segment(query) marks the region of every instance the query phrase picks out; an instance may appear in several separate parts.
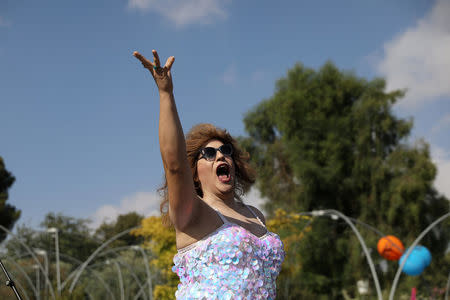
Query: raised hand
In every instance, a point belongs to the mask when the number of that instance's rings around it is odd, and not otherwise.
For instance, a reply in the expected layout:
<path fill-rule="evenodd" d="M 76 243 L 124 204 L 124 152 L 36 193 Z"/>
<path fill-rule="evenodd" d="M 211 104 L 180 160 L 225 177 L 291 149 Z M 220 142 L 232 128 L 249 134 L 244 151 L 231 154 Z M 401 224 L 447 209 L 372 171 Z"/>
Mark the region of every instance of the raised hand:
<path fill-rule="evenodd" d="M 168 58 L 163 68 L 160 65 L 160 60 L 158 54 L 156 50 L 152 50 L 153 56 L 153 62 L 148 60 L 137 51 L 133 52 L 133 56 L 140 60 L 143 66 L 150 71 L 155 81 L 160 93 L 164 92 L 173 93 L 173 86 L 171 72 L 171 68 L 174 62 L 175 58 L 172 56 Z"/>

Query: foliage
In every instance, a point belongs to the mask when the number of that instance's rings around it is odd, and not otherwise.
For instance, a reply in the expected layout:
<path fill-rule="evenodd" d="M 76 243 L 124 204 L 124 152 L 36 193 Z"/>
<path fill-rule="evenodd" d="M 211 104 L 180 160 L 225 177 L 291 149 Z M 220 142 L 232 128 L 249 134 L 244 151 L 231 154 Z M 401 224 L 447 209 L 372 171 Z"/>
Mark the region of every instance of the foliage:
<path fill-rule="evenodd" d="M 98 263 L 90 269 L 83 281 L 87 287 L 92 299 L 100 299 L 111 298 L 110 292 L 118 298 L 121 293 L 119 276 L 121 276 L 123 285 L 124 293 L 126 299 L 133 299 L 140 294 L 139 299 L 147 299 L 149 289 L 147 284 L 148 280 L 143 263 L 144 258 L 138 251 L 128 249 L 120 248 L 112 248 L 118 251 L 105 252 L 97 259 L 102 263 Z M 104 284 L 99 281 L 99 277 L 103 280 Z M 93 281 L 99 284 L 90 285 Z M 110 289 L 109 293 L 105 286 L 105 284 Z M 144 263 L 149 263 L 146 260 Z"/>
<path fill-rule="evenodd" d="M 291 294 L 292 295 L 301 295 L 304 297 L 308 295 L 301 291 L 301 285 L 293 279 L 298 277 L 301 272 L 302 266 L 300 260 L 298 248 L 302 245 L 305 234 L 311 230 L 312 218 L 307 216 L 300 216 L 294 212 L 288 213 L 281 209 L 277 209 L 272 218 L 268 219 L 266 223 L 268 230 L 278 233 L 283 242 L 286 254 L 282 270 L 277 280 L 277 286 L 278 290 L 277 297 L 281 299 L 291 299 Z"/>
<path fill-rule="evenodd" d="M 143 216 L 135 212 L 130 212 L 125 214 L 119 215 L 115 221 L 111 222 L 103 222 L 96 230 L 94 235 L 97 239 L 102 240 L 107 240 L 111 238 L 115 235 L 129 229 L 138 226 L 142 222 Z M 127 234 L 122 236 L 113 242 L 112 246 L 116 247 L 128 245 L 136 245 L 141 243 L 143 239 L 135 235 Z"/>
<path fill-rule="evenodd" d="M 173 261 L 173 257 L 177 252 L 176 248 L 175 229 L 163 226 L 161 217 L 152 216 L 143 220 L 141 228 L 135 230 L 131 233 L 145 239 L 143 246 L 148 249 L 153 253 L 154 257 L 150 262 L 153 273 L 158 274 L 153 296 L 156 299 L 174 299 L 175 293 L 179 280 L 176 274 L 172 271 Z"/>
<path fill-rule="evenodd" d="M 13 206 L 5 202 L 8 200 L 8 192 L 9 188 L 14 184 L 15 178 L 6 168 L 2 157 L 0 155 L 0 225 L 3 226 L 9 230 L 11 230 L 13 226 L 20 216 L 20 210 L 18 210 Z M 6 238 L 6 234 L 2 229 L 0 232 L 0 243 Z"/>
<path fill-rule="evenodd" d="M 47 232 L 47 229 L 54 227 L 58 229 L 59 247 L 61 252 L 71 257 L 75 257 L 80 260 L 84 260 L 102 243 L 92 238 L 88 225 L 89 221 L 86 219 L 70 217 L 60 214 L 48 213 L 45 218 L 41 223 L 42 230 L 36 230 L 24 224 L 18 226 L 16 236 L 20 237 L 21 243 L 16 239 L 11 239 L 6 243 L 6 247 L 9 253 L 13 253 L 19 256 L 26 255 L 30 255 L 27 249 L 24 248 L 22 243 L 24 243 L 31 249 L 37 248 L 47 250 L 50 258 L 54 258 L 55 240 L 54 234 Z"/>
<path fill-rule="evenodd" d="M 392 105 L 405 94 L 401 91 L 385 92 L 385 81 L 381 79 L 366 80 L 339 70 L 329 61 L 317 71 L 306 68 L 300 64 L 295 65 L 286 76 L 278 81 L 273 97 L 262 102 L 246 114 L 244 121 L 249 137 L 239 139 L 241 144 L 249 151 L 258 174 L 257 185 L 263 196 L 269 199 L 264 209 L 270 214 L 278 207 L 288 211 L 308 211 L 327 208 L 336 209 L 349 216 L 377 227 L 380 231 L 398 236 L 407 245 L 430 223 L 449 209 L 449 201 L 433 189 L 433 181 L 436 175 L 436 166 L 431 162 L 428 145 L 422 140 L 413 145 L 406 144 L 413 121 L 400 119 L 392 114 Z M 346 224 L 323 219 L 317 220 L 299 248 L 299 263 L 302 267 L 295 279 L 301 288 L 316 295 L 327 295 L 333 298 L 340 298 L 342 288 L 355 295 L 355 282 L 362 278 L 370 278 L 369 270 L 358 242 Z M 439 266 L 450 237 L 442 226 L 425 237 L 422 243 L 433 251 L 433 266 Z M 375 249 L 378 235 L 365 231 L 369 245 Z M 390 267 L 382 282 L 387 285 L 392 280 L 396 267 Z M 439 280 L 433 284 L 444 285 Z M 299 294 L 291 297 L 303 297 Z"/>
<path fill-rule="evenodd" d="M 58 234 L 60 257 L 60 266 L 61 282 L 67 280 L 77 267 L 87 259 L 104 241 L 100 237 L 108 239 L 127 229 L 137 227 L 142 217 L 136 213 L 130 213 L 118 216 L 117 220 L 107 224 L 103 223 L 94 233 L 88 225 L 90 221 L 86 219 L 70 217 L 60 214 L 48 213 L 40 224 L 42 230 L 36 230 L 24 224 L 17 227 L 15 235 L 6 240 L 4 245 L 5 253 L 0 253 L 0 257 L 7 259 L 9 271 L 25 289 L 24 292 L 30 295 L 34 295 L 32 287 L 27 283 L 31 282 L 35 284 L 36 277 L 34 268 L 37 262 L 31 257 L 30 251 L 37 249 L 45 250 L 48 259 L 49 277 L 56 294 L 56 274 L 55 233 L 47 232 L 48 229 L 53 227 L 58 229 Z M 120 294 L 117 270 L 114 263 L 119 264 L 122 273 L 126 295 L 137 295 L 141 288 L 148 295 L 147 276 L 142 252 L 132 248 L 132 241 L 136 242 L 135 247 L 142 238 L 127 234 L 119 238 L 117 243 L 112 243 L 96 256 L 94 260 L 85 270 L 72 293 L 68 292 L 71 280 L 64 287 L 61 299 L 86 299 L 88 293 L 92 299 L 110 298 L 109 288 L 118 298 Z M 41 264 L 45 269 L 45 260 L 43 255 L 35 255 Z M 39 272 L 41 284 L 40 288 L 43 293 L 44 287 L 43 273 Z M 148 251 L 145 251 L 147 261 L 153 258 Z M 8 293 L 8 290 L 0 289 L 0 293 Z M 142 294 L 138 299 L 147 298 Z M 110 264 L 105 263 L 109 260 Z M 28 248 L 24 247 L 24 243 Z"/>

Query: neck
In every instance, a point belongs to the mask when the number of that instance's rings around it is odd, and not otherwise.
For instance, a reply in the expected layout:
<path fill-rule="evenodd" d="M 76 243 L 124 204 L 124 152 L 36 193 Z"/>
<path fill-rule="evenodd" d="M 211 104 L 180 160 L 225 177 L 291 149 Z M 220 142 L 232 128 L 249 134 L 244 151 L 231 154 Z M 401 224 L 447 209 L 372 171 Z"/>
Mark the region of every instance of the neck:
<path fill-rule="evenodd" d="M 225 195 L 219 195 L 207 193 L 205 193 L 203 197 L 203 201 L 209 205 L 215 208 L 222 207 L 226 206 L 226 207 L 234 210 L 237 208 L 237 204 L 234 198 L 234 193 L 230 193 Z"/>

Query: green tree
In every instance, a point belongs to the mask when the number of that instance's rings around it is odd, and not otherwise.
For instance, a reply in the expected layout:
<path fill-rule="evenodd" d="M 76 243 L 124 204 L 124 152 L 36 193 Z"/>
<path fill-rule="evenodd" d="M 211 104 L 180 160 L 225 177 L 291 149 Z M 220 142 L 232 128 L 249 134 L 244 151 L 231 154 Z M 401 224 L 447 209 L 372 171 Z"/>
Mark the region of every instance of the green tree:
<path fill-rule="evenodd" d="M 143 246 L 153 254 L 150 264 L 151 269 L 154 274 L 156 279 L 154 283 L 153 294 L 154 299 L 168 300 L 175 299 L 175 294 L 179 280 L 178 276 L 172 271 L 173 263 L 173 258 L 177 251 L 176 246 L 175 231 L 172 227 L 168 228 L 163 225 L 161 217 L 152 216 L 142 220 L 141 227 L 132 231 L 133 235 L 144 238 Z"/>
<path fill-rule="evenodd" d="M 61 279 L 63 283 L 75 269 L 83 262 L 103 243 L 108 239 L 127 229 L 138 226 L 143 218 L 140 214 L 133 212 L 118 216 L 116 220 L 110 223 L 104 223 L 94 231 L 89 226 L 90 221 L 86 219 L 67 216 L 60 213 L 48 213 L 40 224 L 40 229 L 34 229 L 27 225 L 22 224 L 17 227 L 15 235 L 21 242 L 16 237 L 6 241 L 5 248 L 7 252 L 4 256 L 13 260 L 23 268 L 30 277 L 34 278 L 35 271 L 32 267 L 35 263 L 27 249 L 21 243 L 25 243 L 31 250 L 38 248 L 47 251 L 49 266 L 49 279 L 56 290 L 56 278 L 55 235 L 46 230 L 53 227 L 58 229 Z M 107 260 L 116 261 L 120 264 L 124 279 L 126 295 L 136 295 L 147 280 L 142 254 L 134 249 L 123 249 L 122 246 L 137 245 L 143 241 L 143 237 L 127 234 L 115 241 L 97 255 L 95 259 L 83 273 L 72 294 L 68 293 L 69 283 L 62 292 L 62 299 L 85 299 L 87 292 L 96 299 L 110 298 L 110 295 L 96 276 L 100 276 L 118 298 L 119 290 L 117 272 L 114 264 L 106 265 Z M 26 283 L 25 277 L 18 273 L 15 265 L 8 265 L 19 282 Z M 9 293 L 8 289 L 0 289 L 0 295 Z M 147 259 L 153 259 L 152 254 L 146 251 Z M 34 292 L 26 285 L 28 295 Z M 43 257 L 38 255 L 41 264 L 44 265 Z M 41 289 L 44 290 L 44 281 L 41 280 Z M 147 294 L 148 288 L 145 288 L 145 294 Z M 138 299 L 144 299 L 143 295 Z"/>
<path fill-rule="evenodd" d="M 22 267 L 31 278 L 35 277 L 35 269 L 32 268 L 36 263 L 27 249 L 23 246 L 23 242 L 32 252 L 35 249 L 42 249 L 46 251 L 49 265 L 49 278 L 55 291 L 56 291 L 56 275 L 55 238 L 53 233 L 46 232 L 48 228 L 54 227 L 58 229 L 60 257 L 60 271 L 62 282 L 77 267 L 80 262 L 85 260 L 101 243 L 92 238 L 91 230 L 88 226 L 89 222 L 87 219 L 76 218 L 68 216 L 62 214 L 48 213 L 40 224 L 41 228 L 35 229 L 25 224 L 19 225 L 16 230 L 15 237 L 11 238 L 6 241 L 5 248 L 7 252 L 5 256 Z M 69 295 L 66 291 L 61 299 L 84 299 L 84 283 L 80 282 L 75 289 L 73 294 Z M 33 295 L 33 292 L 27 283 L 22 273 L 19 273 L 15 265 L 10 265 L 11 269 L 15 276 L 17 281 L 21 282 L 29 295 Z M 40 255 L 35 255 L 42 265 L 45 266 L 45 259 Z M 44 293 L 44 280 L 41 276 L 41 292 Z M 76 261 L 67 258 L 74 258 L 79 261 Z"/>
<path fill-rule="evenodd" d="M 95 233 L 95 237 L 101 240 L 107 240 L 120 233 L 126 230 L 140 225 L 144 217 L 136 212 L 130 212 L 125 214 L 119 215 L 115 221 L 111 222 L 104 222 L 96 229 Z M 131 245 L 137 245 L 143 243 L 143 238 L 131 234 L 127 234 L 122 236 L 111 244 L 116 247 Z"/>
<path fill-rule="evenodd" d="M 60 252 L 80 260 L 85 260 L 102 242 L 93 238 L 88 225 L 90 220 L 67 216 L 62 214 L 48 213 L 40 224 L 41 229 L 34 229 L 27 225 L 22 224 L 17 227 L 16 236 L 31 249 L 36 248 L 43 249 L 49 252 L 50 255 L 54 256 L 55 244 L 54 234 L 47 232 L 48 228 L 54 227 L 58 229 L 59 244 Z M 28 252 L 17 239 L 12 239 L 7 242 L 6 247 L 9 254 L 24 255 L 29 255 Z"/>
<path fill-rule="evenodd" d="M 397 235 L 407 246 L 429 223 L 449 210 L 449 201 L 433 188 L 433 181 L 436 175 L 436 167 L 431 163 L 428 145 L 422 140 L 410 146 L 406 141 L 413 125 L 412 121 L 398 118 L 392 112 L 392 105 L 404 95 L 404 91 L 385 92 L 385 81 L 381 79 L 366 80 L 351 73 L 340 71 L 333 63 L 329 62 L 316 71 L 297 64 L 276 85 L 276 90 L 272 98 L 262 102 L 246 114 L 244 121 L 249 137 L 241 138 L 241 143 L 250 153 L 258 172 L 257 185 L 263 196 L 269 199 L 265 209 L 273 213 L 277 207 L 289 211 L 309 211 L 319 209 L 336 209 L 349 216 L 377 227 L 380 231 Z M 296 299 L 312 295 L 339 298 L 343 289 L 355 294 L 356 281 L 362 278 L 371 279 L 370 273 L 358 242 L 345 223 L 324 218 L 316 220 L 299 248 L 299 263 L 302 267 L 293 283 L 297 294 L 278 292 L 283 299 Z M 442 273 L 439 268 L 449 241 L 449 234 L 442 226 L 426 236 L 422 243 L 430 249 L 433 255 L 433 264 L 426 272 Z M 374 249 L 379 236 L 365 230 L 366 241 Z M 391 282 L 397 265 L 390 264 L 388 273 L 383 276 L 385 285 Z M 442 280 L 448 274 L 442 274 L 439 280 L 431 284 L 445 286 Z M 426 284 L 426 276 L 422 276 L 413 283 Z M 280 277 L 280 282 L 287 279 Z"/>
<path fill-rule="evenodd" d="M 20 216 L 20 210 L 18 210 L 13 206 L 5 202 L 8 200 L 8 192 L 9 188 L 14 184 L 15 178 L 6 168 L 2 157 L 0 155 L 0 225 L 1 225 L 10 230 L 13 226 Z M 0 243 L 6 238 L 6 234 L 4 231 L 0 231 Z"/>

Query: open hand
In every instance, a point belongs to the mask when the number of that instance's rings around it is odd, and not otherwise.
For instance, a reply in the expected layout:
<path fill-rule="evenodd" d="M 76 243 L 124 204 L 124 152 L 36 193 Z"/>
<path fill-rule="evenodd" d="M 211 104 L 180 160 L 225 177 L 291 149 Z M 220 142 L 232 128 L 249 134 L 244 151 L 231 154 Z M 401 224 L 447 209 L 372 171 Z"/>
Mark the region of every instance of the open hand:
<path fill-rule="evenodd" d="M 137 51 L 133 52 L 133 56 L 140 60 L 143 66 L 150 71 L 155 81 L 160 93 L 162 92 L 166 92 L 173 93 L 173 86 L 171 74 L 171 68 L 174 62 L 175 58 L 172 56 L 168 58 L 163 68 L 160 65 L 160 60 L 156 50 L 152 50 L 153 56 L 153 62 L 148 60 Z"/>

